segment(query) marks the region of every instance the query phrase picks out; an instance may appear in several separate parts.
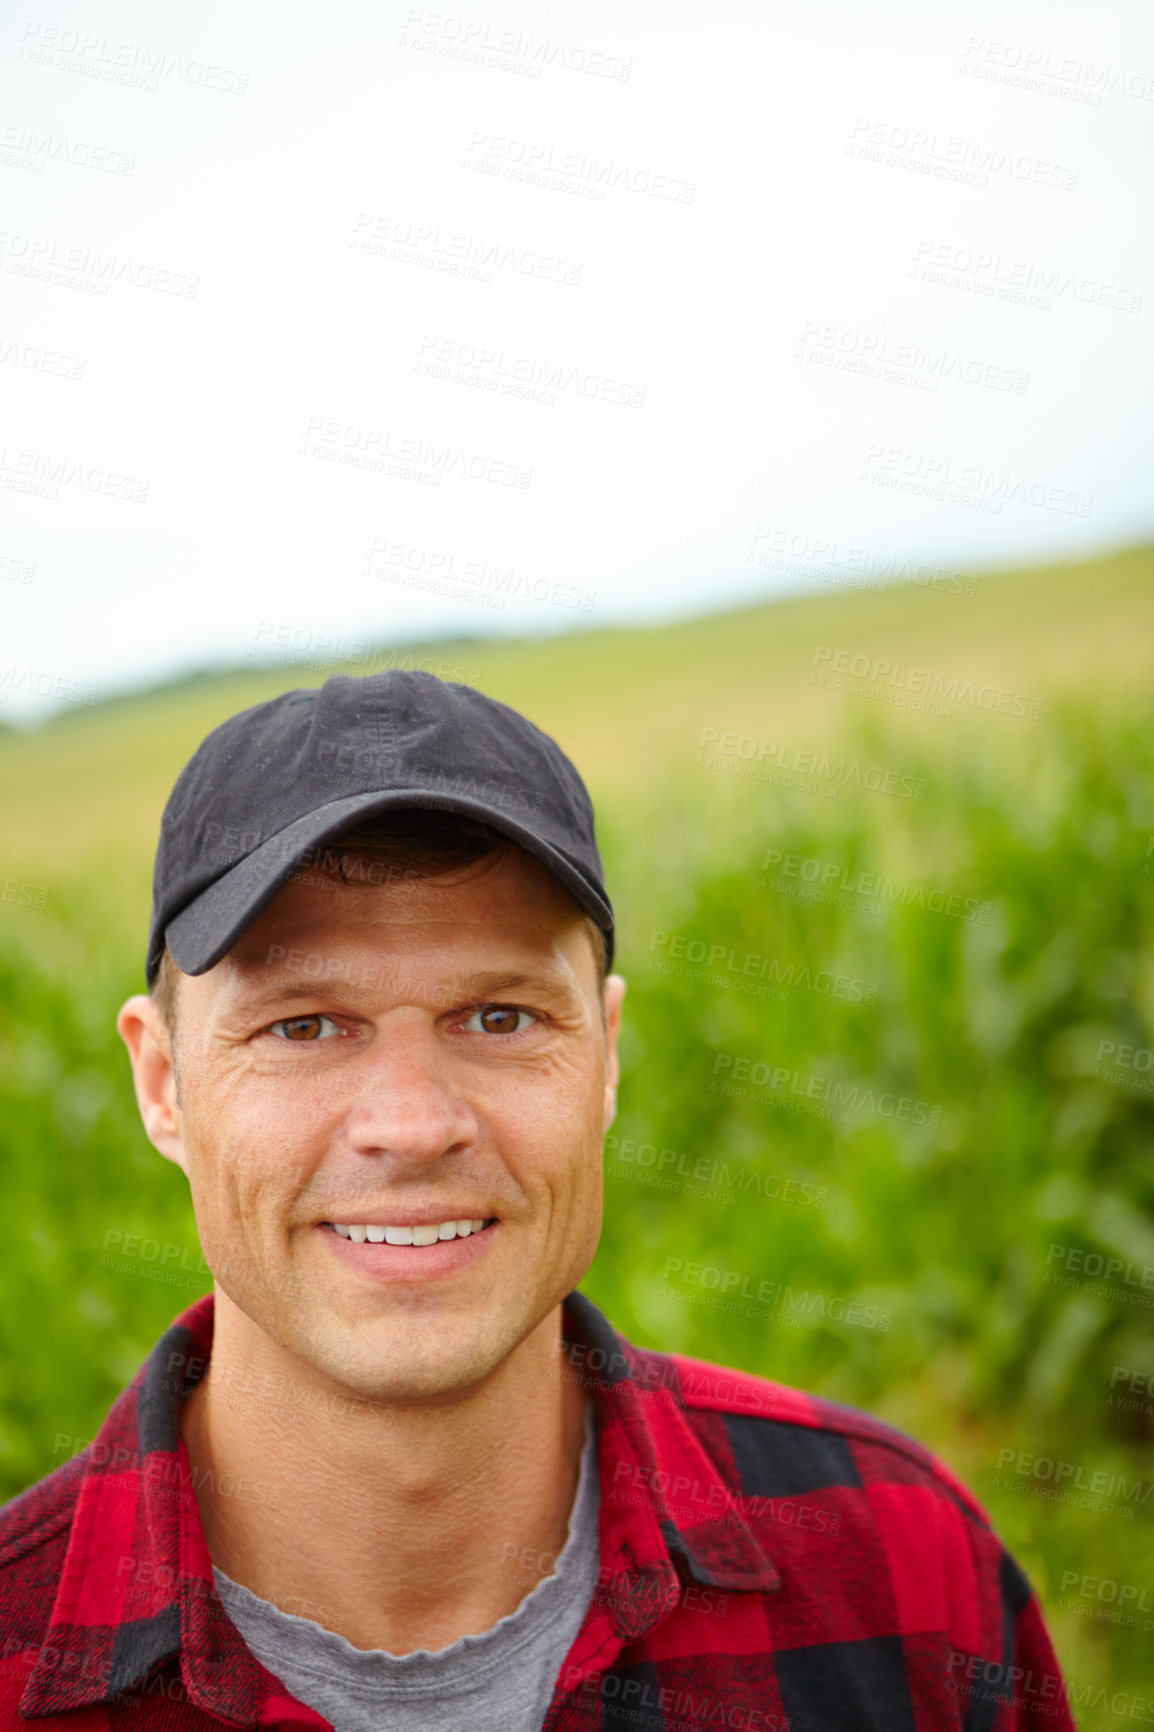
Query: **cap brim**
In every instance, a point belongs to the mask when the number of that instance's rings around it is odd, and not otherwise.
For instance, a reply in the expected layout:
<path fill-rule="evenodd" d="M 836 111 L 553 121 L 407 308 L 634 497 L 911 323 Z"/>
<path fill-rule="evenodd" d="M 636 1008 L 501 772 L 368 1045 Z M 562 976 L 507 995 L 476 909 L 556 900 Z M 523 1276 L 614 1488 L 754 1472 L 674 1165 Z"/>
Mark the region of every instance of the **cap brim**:
<path fill-rule="evenodd" d="M 217 964 L 293 874 L 306 850 L 334 837 L 357 820 L 402 807 L 452 812 L 477 819 L 506 835 L 547 867 L 605 933 L 609 962 L 613 955 L 613 913 L 607 901 L 559 851 L 519 820 L 479 799 L 418 789 L 352 795 L 317 808 L 272 837 L 209 886 L 168 923 L 163 940 L 176 965 L 184 974 L 201 975 Z"/>

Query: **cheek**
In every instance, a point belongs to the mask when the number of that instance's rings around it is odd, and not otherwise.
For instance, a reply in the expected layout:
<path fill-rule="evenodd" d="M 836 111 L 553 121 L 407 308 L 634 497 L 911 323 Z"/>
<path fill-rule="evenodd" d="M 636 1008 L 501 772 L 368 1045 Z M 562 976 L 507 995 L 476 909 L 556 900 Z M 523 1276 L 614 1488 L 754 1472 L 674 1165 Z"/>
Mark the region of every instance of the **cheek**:
<path fill-rule="evenodd" d="M 479 1115 L 502 1153 L 510 1160 L 527 1160 L 533 1168 L 546 1173 L 564 1174 L 584 1165 L 589 1144 L 600 1144 L 604 1081 L 587 1070 L 568 1068 L 524 1076 L 476 1101 Z"/>
<path fill-rule="evenodd" d="M 207 1193 L 205 1200 L 228 1194 L 247 1199 L 258 1192 L 262 1209 L 283 1190 L 290 1190 L 310 1168 L 310 1152 L 330 1122 L 323 1090 L 298 1091 L 283 1079 L 235 1075 L 215 1078 L 185 1092 L 184 1126 L 192 1190 Z"/>
<path fill-rule="evenodd" d="M 534 1211 L 537 1230 L 569 1240 L 584 1235 L 587 1215 L 600 1209 L 601 1141 L 598 1091 L 588 1076 L 551 1073 L 507 1078 L 503 1087 L 487 1089 L 483 1100 L 474 1096 L 485 1168 L 496 1164 Z"/>

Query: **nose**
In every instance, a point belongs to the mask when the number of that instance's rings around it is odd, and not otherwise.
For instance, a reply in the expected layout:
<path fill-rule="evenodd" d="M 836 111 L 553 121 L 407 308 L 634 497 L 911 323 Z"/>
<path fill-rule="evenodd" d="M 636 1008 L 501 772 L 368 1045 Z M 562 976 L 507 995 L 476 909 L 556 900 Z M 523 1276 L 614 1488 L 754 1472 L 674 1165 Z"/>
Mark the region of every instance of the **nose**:
<path fill-rule="evenodd" d="M 394 1169 L 422 1168 L 445 1154 L 472 1146 L 480 1129 L 475 1111 L 459 1091 L 450 1058 L 441 1047 L 431 1021 L 418 1011 L 405 1011 L 385 1019 L 372 1049 L 358 1068 L 357 1095 L 345 1123 L 349 1146 L 355 1154 L 389 1158 Z"/>

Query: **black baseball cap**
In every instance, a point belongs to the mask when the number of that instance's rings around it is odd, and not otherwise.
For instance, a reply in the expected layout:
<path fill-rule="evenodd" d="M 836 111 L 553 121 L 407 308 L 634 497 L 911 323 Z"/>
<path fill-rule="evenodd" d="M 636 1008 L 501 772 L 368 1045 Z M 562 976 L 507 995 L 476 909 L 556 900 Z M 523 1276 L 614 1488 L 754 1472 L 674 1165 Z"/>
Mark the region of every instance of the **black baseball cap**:
<path fill-rule="evenodd" d="M 216 965 L 314 848 L 360 821 L 391 810 L 419 808 L 461 814 L 501 832 L 548 867 L 605 935 L 608 960 L 613 960 L 614 921 L 596 841 L 592 804 L 580 774 L 554 741 L 518 712 L 467 685 L 446 682 L 425 671 L 394 669 L 361 677 L 333 676 L 318 688 L 293 690 L 235 715 L 212 731 L 180 774 L 163 814 L 156 861 L 146 975 L 151 987 L 166 947 L 180 971 L 196 976 Z"/>

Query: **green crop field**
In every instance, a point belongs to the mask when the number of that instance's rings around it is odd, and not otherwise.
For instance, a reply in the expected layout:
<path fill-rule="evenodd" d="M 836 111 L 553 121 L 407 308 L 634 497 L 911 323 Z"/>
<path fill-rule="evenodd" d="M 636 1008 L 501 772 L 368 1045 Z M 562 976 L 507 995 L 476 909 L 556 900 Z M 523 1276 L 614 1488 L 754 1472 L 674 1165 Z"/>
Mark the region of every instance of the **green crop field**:
<path fill-rule="evenodd" d="M 141 987 L 151 862 L 160 810 L 175 775 L 210 726 L 275 691 L 413 658 L 514 704 L 559 738 L 590 781 L 620 924 L 620 967 L 629 982 L 620 1116 L 606 1145 L 606 1233 L 587 1290 L 634 1339 L 732 1363 L 872 1410 L 934 1446 L 973 1487 L 1042 1594 L 1082 1726 L 1115 1728 L 1112 1693 L 1154 1697 L 1154 682 L 1154 551 L 1137 549 L 1093 562 L 979 578 L 974 593 L 916 587 L 831 593 L 655 628 L 373 652 L 340 669 L 256 666 L 70 712 L 35 732 L 0 731 L 0 1158 L 4 1178 L 0 1478 L 7 1496 L 78 1449 L 173 1313 L 207 1288 L 184 1181 L 145 1141 L 112 1019 L 121 1000 Z"/>

